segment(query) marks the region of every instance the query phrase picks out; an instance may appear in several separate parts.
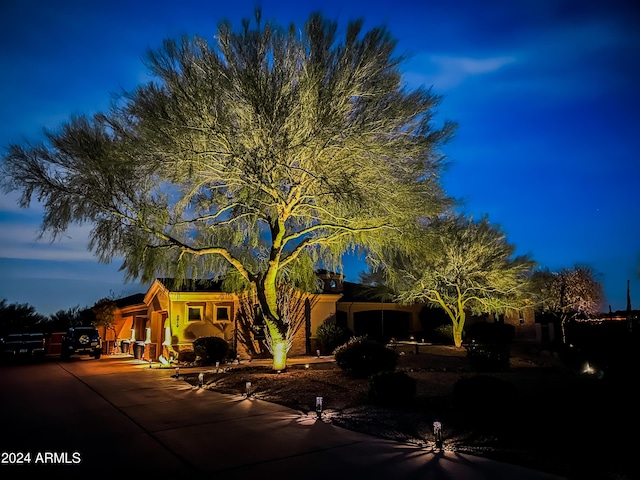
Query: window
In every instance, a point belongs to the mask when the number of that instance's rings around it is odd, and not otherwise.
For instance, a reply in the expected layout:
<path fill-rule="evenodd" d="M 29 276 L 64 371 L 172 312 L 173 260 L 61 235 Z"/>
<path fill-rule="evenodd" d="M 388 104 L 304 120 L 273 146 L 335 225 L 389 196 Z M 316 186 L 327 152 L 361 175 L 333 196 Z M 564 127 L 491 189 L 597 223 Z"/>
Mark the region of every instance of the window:
<path fill-rule="evenodd" d="M 197 305 L 199 306 L 188 306 L 187 309 L 187 318 L 189 322 L 196 321 L 202 321 L 203 319 L 203 308 L 205 307 Z"/>
<path fill-rule="evenodd" d="M 216 321 L 220 322 L 225 321 L 229 321 L 230 319 L 229 311 L 229 307 L 225 306 L 218 306 L 216 309 Z"/>

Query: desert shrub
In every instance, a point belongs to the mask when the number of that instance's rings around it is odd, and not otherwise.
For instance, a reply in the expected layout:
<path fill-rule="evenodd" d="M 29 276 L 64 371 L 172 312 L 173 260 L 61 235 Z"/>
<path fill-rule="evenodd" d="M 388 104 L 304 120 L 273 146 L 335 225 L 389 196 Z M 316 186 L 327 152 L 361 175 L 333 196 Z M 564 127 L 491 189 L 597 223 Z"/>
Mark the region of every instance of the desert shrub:
<path fill-rule="evenodd" d="M 374 404 L 384 406 L 398 406 L 407 403 L 414 398 L 416 391 L 416 381 L 405 372 L 397 371 L 382 371 L 369 376 L 369 385 L 368 396 L 370 401 Z"/>
<path fill-rule="evenodd" d="M 316 334 L 322 352 L 326 354 L 333 353 L 337 347 L 347 342 L 351 336 L 351 332 L 347 328 L 337 325 L 333 322 L 325 321 L 318 328 Z"/>
<path fill-rule="evenodd" d="M 500 370 L 509 368 L 511 344 L 515 334 L 515 326 L 507 324 L 480 322 L 470 326 L 466 331 L 464 346 L 467 351 L 467 357 L 471 366 L 479 370 L 485 371 L 494 370 Z"/>
<path fill-rule="evenodd" d="M 210 365 L 225 359 L 229 351 L 229 345 L 227 341 L 220 337 L 211 336 L 207 337 L 201 337 L 193 341 L 194 352 L 197 357 L 200 357 L 202 364 L 206 365 Z"/>
<path fill-rule="evenodd" d="M 514 410 L 519 404 L 517 390 L 513 384 L 505 380 L 489 375 L 477 375 L 469 377 L 462 377 L 454 384 L 452 401 L 457 415 L 466 423 L 470 425 L 492 431 L 501 430 L 507 427 L 513 419 Z"/>
<path fill-rule="evenodd" d="M 334 352 L 336 364 L 342 369 L 356 377 L 365 378 L 373 374 L 383 371 L 394 371 L 397 364 L 398 358 L 397 353 L 386 347 L 381 343 L 364 336 L 360 337 L 354 337 L 344 344 L 338 347 Z"/>

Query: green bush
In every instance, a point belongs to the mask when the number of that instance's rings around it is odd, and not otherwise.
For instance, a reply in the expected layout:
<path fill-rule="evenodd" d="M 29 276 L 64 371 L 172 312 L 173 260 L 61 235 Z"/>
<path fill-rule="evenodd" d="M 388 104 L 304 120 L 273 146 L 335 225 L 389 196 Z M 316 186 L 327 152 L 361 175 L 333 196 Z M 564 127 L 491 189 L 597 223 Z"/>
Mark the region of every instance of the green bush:
<path fill-rule="evenodd" d="M 351 336 L 351 332 L 346 328 L 329 321 L 324 321 L 318 328 L 316 334 L 322 352 L 326 354 L 330 354 L 334 352 L 337 347 L 347 342 Z"/>
<path fill-rule="evenodd" d="M 227 341 L 221 337 L 212 336 L 208 337 L 200 337 L 193 342 L 194 354 L 201 359 L 202 364 L 209 365 L 222 361 L 226 358 L 229 351 L 229 345 Z"/>
<path fill-rule="evenodd" d="M 407 403 L 415 397 L 416 391 L 416 381 L 405 372 L 397 371 L 383 371 L 369 376 L 369 388 L 368 392 L 369 400 L 374 404 L 382 406 L 399 406 Z"/>
<path fill-rule="evenodd" d="M 398 354 L 381 343 L 364 336 L 362 337 L 354 337 L 344 344 L 338 347 L 334 353 L 336 364 L 342 369 L 346 371 L 355 377 L 361 378 L 365 378 L 373 374 L 383 371 L 394 371 L 398 360 Z"/>

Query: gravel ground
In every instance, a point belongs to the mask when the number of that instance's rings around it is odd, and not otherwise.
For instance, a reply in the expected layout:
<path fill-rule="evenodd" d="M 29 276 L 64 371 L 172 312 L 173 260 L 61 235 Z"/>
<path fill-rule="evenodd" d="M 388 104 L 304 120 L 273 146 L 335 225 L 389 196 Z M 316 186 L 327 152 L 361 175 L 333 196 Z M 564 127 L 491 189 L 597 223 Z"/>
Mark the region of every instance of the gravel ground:
<path fill-rule="evenodd" d="M 368 396 L 368 380 L 351 377 L 332 361 L 305 364 L 296 362 L 280 373 L 273 372 L 269 366 L 244 362 L 240 365 L 223 365 L 216 374 L 215 368 L 207 370 L 204 376 L 205 388 L 225 393 L 244 394 L 246 382 L 251 382 L 257 398 L 284 405 L 300 411 L 303 415 L 314 414 L 316 397 L 323 396 L 323 420 L 339 426 L 383 438 L 434 447 L 433 421 L 441 421 L 443 428 L 444 448 L 500 460 L 564 476 L 570 479 L 635 480 L 633 444 L 619 439 L 627 437 L 626 432 L 637 425 L 637 413 L 627 406 L 637 405 L 638 396 L 631 382 L 612 381 L 568 369 L 553 356 L 525 349 L 512 352 L 509 368 L 499 372 L 476 372 L 467 362 L 465 350 L 446 346 L 431 346 L 424 352 L 399 351 L 397 370 L 404 371 L 416 381 L 416 396 L 401 407 L 383 407 L 372 404 Z M 458 380 L 481 375 L 498 378 L 511 387 L 499 398 L 492 398 L 489 391 L 461 399 L 454 395 L 454 386 Z M 185 373 L 185 381 L 197 385 L 197 374 Z"/>

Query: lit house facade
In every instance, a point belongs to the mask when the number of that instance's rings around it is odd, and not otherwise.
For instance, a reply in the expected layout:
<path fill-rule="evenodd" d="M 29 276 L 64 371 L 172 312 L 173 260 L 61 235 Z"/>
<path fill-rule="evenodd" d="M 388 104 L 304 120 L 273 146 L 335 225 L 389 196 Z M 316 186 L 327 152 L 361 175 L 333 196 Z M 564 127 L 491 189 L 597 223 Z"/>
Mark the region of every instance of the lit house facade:
<path fill-rule="evenodd" d="M 177 287 L 171 279 L 156 279 L 145 293 L 118 300 L 114 328 L 105 333 L 106 345 L 119 345 L 146 360 L 176 359 L 193 352 L 193 341 L 201 337 L 214 336 L 224 338 L 240 359 L 248 359 L 265 348 L 260 346 L 260 336 L 243 328 L 242 315 L 242 299 L 236 294 L 222 291 L 220 283 L 210 280 L 189 281 Z M 344 281 L 343 275 L 319 270 L 318 275 L 321 293 L 310 295 L 305 301 L 304 318 L 292 342 L 290 356 L 315 354 L 318 344 L 316 336 L 319 326 L 326 321 L 337 323 L 357 335 L 369 335 L 375 338 L 389 338 L 406 339 L 422 331 L 421 316 L 424 305 L 402 305 L 378 299 L 361 285 Z M 515 325 L 516 341 L 540 341 L 540 325 L 536 324 L 533 311 L 523 311 L 508 316 L 496 317 L 492 316 L 468 318 L 467 325 L 479 321 L 497 321 Z"/>

